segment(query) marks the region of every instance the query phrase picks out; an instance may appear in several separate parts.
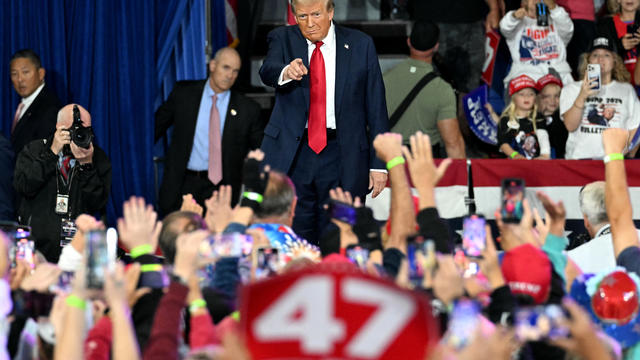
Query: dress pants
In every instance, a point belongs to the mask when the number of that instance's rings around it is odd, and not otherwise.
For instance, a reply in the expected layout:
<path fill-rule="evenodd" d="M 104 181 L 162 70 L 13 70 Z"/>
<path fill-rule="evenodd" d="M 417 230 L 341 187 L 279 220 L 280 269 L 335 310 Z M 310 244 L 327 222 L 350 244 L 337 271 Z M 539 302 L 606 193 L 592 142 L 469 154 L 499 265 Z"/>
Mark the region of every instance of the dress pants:
<path fill-rule="evenodd" d="M 306 132 L 289 174 L 295 186 L 297 198 L 297 202 L 293 224 L 293 229 L 297 235 L 317 245 L 321 233 L 330 220 L 328 212 L 323 207 L 329 200 L 329 190 L 340 186 L 340 151 L 338 143 L 335 137 L 335 130 L 328 130 L 327 145 L 318 155 L 309 147 Z"/>

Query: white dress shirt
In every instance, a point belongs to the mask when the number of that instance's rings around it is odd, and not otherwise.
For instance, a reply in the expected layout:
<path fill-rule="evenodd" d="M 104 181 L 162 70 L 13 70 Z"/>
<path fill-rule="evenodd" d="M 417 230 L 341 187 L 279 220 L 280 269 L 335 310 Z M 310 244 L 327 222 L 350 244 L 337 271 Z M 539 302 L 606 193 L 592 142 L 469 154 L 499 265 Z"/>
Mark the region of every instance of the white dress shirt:
<path fill-rule="evenodd" d="M 320 48 L 324 59 L 325 65 L 326 93 L 326 127 L 332 129 L 336 129 L 335 106 L 335 85 L 336 63 L 336 40 L 334 23 L 332 21 L 327 36 L 322 40 L 323 44 Z M 284 85 L 292 81 L 292 79 L 284 80 L 284 74 L 290 65 L 288 65 L 283 68 L 279 77 L 278 84 L 280 86 Z M 317 46 L 312 42 L 307 39 L 306 40 L 308 47 L 308 63 L 310 63 L 313 52 Z M 369 169 L 372 171 L 387 173 L 387 169 Z"/>
<path fill-rule="evenodd" d="M 19 115 L 19 120 L 24 115 L 32 103 L 42 90 L 44 86 L 44 81 L 32 94 L 21 100 L 23 107 Z"/>

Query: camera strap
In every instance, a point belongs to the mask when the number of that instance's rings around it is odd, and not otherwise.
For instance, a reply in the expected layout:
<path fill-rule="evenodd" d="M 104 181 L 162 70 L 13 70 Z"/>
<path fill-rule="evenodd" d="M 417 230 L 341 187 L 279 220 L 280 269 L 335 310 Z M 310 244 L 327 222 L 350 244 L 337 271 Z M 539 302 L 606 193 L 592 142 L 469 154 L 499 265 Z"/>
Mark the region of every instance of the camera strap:
<path fill-rule="evenodd" d="M 421 90 L 432 80 L 438 76 L 436 72 L 433 71 L 423 76 L 410 92 L 394 112 L 389 119 L 389 129 L 393 128 L 411 104 Z"/>

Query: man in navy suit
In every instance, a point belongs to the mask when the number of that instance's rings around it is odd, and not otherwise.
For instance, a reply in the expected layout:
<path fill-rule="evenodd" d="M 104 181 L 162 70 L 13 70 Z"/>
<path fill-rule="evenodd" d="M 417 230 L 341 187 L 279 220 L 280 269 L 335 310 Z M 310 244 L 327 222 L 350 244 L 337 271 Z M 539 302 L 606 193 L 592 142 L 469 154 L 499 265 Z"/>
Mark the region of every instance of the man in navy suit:
<path fill-rule="evenodd" d="M 327 202 L 329 189 L 339 186 L 362 198 L 370 189 L 374 198 L 385 187 L 387 176 L 384 164 L 376 158 L 372 143 L 377 134 L 388 131 L 388 120 L 383 81 L 374 44 L 370 37 L 360 32 L 333 24 L 334 7 L 333 0 L 292 0 L 292 7 L 298 26 L 288 26 L 275 29 L 268 35 L 269 51 L 260 71 L 262 82 L 276 89 L 276 101 L 262 144 L 266 163 L 290 176 L 295 185 L 298 198 L 293 226 L 296 233 L 316 243 L 320 232 L 329 220 L 322 206 Z"/>

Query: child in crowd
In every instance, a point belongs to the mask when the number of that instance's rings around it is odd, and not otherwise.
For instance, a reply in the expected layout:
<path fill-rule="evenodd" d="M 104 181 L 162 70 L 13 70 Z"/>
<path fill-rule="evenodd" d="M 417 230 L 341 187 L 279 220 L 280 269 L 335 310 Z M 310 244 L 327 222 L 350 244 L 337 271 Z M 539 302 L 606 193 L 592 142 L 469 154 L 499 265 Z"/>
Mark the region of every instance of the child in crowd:
<path fill-rule="evenodd" d="M 539 78 L 536 85 L 538 92 L 537 103 L 539 116 L 544 119 L 546 129 L 549 135 L 549 140 L 551 148 L 551 157 L 555 159 L 564 159 L 566 140 L 567 142 L 568 133 L 566 128 L 560 117 L 559 110 L 559 100 L 563 84 L 558 76 L 551 73 Z"/>
<path fill-rule="evenodd" d="M 549 138 L 544 121 L 537 118 L 536 91 L 536 82 L 530 77 L 526 75 L 520 75 L 512 80 L 509 85 L 510 104 L 504 110 L 498 126 L 498 146 L 501 152 L 511 159 L 531 159 L 535 158 L 550 159 L 550 154 Z"/>
<path fill-rule="evenodd" d="M 505 37 L 513 61 L 510 72 L 504 79 L 505 87 L 510 80 L 522 74 L 526 74 L 535 80 L 549 73 L 549 69 L 553 68 L 560 74 L 562 81 L 566 83 L 572 80 L 570 67 L 566 59 L 566 46 L 569 42 L 573 34 L 574 27 L 569 15 L 564 8 L 557 6 L 554 0 L 522 0 L 521 7 L 517 10 L 508 12 L 500 22 L 500 31 Z M 538 16 L 538 7 L 543 7 L 543 17 Z"/>
<path fill-rule="evenodd" d="M 621 57 L 614 52 L 612 41 L 604 37 L 597 37 L 593 42 L 589 54 L 583 54 L 579 71 L 583 81 L 568 84 L 562 89 L 560 99 L 560 114 L 569 133 L 566 145 L 565 159 L 600 159 L 606 155 L 602 146 L 602 138 L 601 133 L 607 128 L 621 128 L 629 130 L 635 130 L 640 123 L 640 103 L 633 88 L 629 83 L 629 74 L 624 66 Z M 599 66 L 601 76 L 587 80 L 587 68 L 590 63 Z"/>

